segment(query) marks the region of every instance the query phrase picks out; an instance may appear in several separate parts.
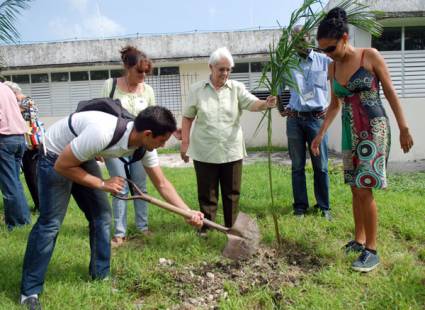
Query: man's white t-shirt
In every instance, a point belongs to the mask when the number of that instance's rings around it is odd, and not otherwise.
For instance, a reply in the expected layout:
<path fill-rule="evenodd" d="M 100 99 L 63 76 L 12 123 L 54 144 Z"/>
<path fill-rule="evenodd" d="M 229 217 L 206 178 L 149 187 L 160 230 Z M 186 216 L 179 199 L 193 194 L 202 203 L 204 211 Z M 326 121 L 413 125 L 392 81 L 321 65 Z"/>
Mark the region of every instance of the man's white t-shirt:
<path fill-rule="evenodd" d="M 57 122 L 48 128 L 45 137 L 45 145 L 47 150 L 59 155 L 68 144 L 71 144 L 71 149 L 75 157 L 82 162 L 92 159 L 96 156 L 101 156 L 105 158 L 112 158 L 132 155 L 136 148 L 128 148 L 128 142 L 130 133 L 134 126 L 134 122 L 128 122 L 126 131 L 118 142 L 109 148 L 105 149 L 111 141 L 116 127 L 117 117 L 109 114 L 97 111 L 77 112 L 72 117 L 72 126 L 77 136 L 72 133 L 68 125 L 68 117 Z M 147 151 L 141 161 L 145 167 L 154 167 L 159 165 L 159 162 L 156 150 L 151 151 Z"/>

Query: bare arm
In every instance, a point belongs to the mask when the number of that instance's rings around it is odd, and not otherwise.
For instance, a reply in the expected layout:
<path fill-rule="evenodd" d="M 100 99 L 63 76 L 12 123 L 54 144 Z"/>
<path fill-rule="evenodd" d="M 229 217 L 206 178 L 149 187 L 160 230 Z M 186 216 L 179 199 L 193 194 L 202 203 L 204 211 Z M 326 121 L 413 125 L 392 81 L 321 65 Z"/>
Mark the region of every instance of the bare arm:
<path fill-rule="evenodd" d="M 165 176 L 159 165 L 154 167 L 145 167 L 145 170 L 153 184 L 163 198 L 168 202 L 178 207 L 183 209 L 190 210 L 190 209 L 178 194 L 174 187 Z"/>
<path fill-rule="evenodd" d="M 180 150 L 181 156 L 181 157 L 185 162 L 189 162 L 189 158 L 186 154 L 189 146 L 190 132 L 192 124 L 194 120 L 194 118 L 190 118 L 184 117 L 182 119 L 182 126 L 181 131 L 182 141 Z"/>
<path fill-rule="evenodd" d="M 268 96 L 266 100 L 258 100 L 254 102 L 255 103 L 251 105 L 250 110 L 252 112 L 256 112 L 265 110 L 268 108 L 274 108 L 276 105 L 277 97 L 275 96 Z"/>
<path fill-rule="evenodd" d="M 383 57 L 377 50 L 373 49 L 367 49 L 367 55 L 372 66 L 374 72 L 377 76 L 381 83 L 385 97 L 386 97 L 395 116 L 400 132 L 400 141 L 401 147 L 406 154 L 413 145 L 413 140 L 411 135 L 409 131 L 408 124 L 406 119 L 400 102 L 392 82 L 388 68 Z"/>
<path fill-rule="evenodd" d="M 79 165 L 83 164 L 76 158 L 71 149 L 70 145 L 67 145 L 58 158 L 55 163 L 54 169 L 61 175 L 69 179 L 74 182 L 87 187 L 95 189 L 98 189 L 115 194 L 119 193 L 122 189 L 124 184 L 124 180 L 119 177 L 113 177 L 105 181 L 95 176 L 88 173 Z"/>

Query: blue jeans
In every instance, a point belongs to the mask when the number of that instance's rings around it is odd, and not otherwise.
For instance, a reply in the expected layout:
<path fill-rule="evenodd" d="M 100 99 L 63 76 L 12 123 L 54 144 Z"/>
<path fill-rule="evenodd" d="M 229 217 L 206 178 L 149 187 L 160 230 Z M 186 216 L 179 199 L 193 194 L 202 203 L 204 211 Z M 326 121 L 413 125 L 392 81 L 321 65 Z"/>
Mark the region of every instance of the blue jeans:
<path fill-rule="evenodd" d="M 127 201 L 113 197 L 112 201 L 115 231 L 114 235 L 118 237 L 123 237 L 126 235 L 127 225 Z M 138 199 L 133 201 L 135 212 L 135 220 L 136 226 L 139 231 L 143 231 L 148 229 L 148 212 L 147 203 L 142 200 Z M 143 166 L 140 161 L 138 161 L 131 164 L 129 168 L 131 178 L 144 193 L 147 193 L 146 186 L 146 173 Z M 123 162 L 117 158 L 110 158 L 105 160 L 106 165 L 110 176 L 117 176 L 126 177 L 124 166 Z M 128 186 L 125 186 L 121 194 L 127 196 L 129 192 Z"/>
<path fill-rule="evenodd" d="M 306 147 L 308 147 L 314 172 L 314 190 L 317 206 L 322 210 L 329 210 L 329 188 L 328 165 L 328 151 L 327 144 L 328 138 L 326 134 L 320 146 L 320 156 L 313 156 L 310 149 L 311 143 L 318 133 L 324 119 L 317 118 L 313 116 L 297 116 L 295 117 L 288 117 L 287 122 L 287 131 L 289 155 L 292 161 L 292 185 L 294 201 L 293 207 L 295 213 L 305 213 L 309 206 L 307 192 L 305 171 L 306 157 Z"/>
<path fill-rule="evenodd" d="M 89 272 L 93 279 L 101 279 L 107 277 L 110 271 L 110 229 L 111 215 L 109 202 L 106 193 L 100 190 L 88 188 L 75 183 L 60 175 L 53 168 L 58 155 L 49 152 L 47 155 L 41 154 L 38 164 L 38 183 L 40 198 L 40 215 L 32 229 L 29 236 L 24 261 L 21 288 L 21 294 L 28 296 L 41 293 L 44 284 L 45 274 L 53 252 L 60 227 L 65 216 L 71 194 L 89 221 L 89 234 L 91 253 Z M 89 173 L 96 176 L 101 177 L 101 172 L 96 162 L 92 160 L 82 164 L 81 167 Z"/>
<path fill-rule="evenodd" d="M 0 135 L 0 187 L 3 197 L 3 204 L 5 216 L 5 222 L 9 230 L 11 230 L 15 227 L 30 224 L 31 220 L 29 209 L 24 193 L 23 187 L 20 181 L 20 166 L 23 155 L 26 149 L 25 140 L 23 135 Z"/>

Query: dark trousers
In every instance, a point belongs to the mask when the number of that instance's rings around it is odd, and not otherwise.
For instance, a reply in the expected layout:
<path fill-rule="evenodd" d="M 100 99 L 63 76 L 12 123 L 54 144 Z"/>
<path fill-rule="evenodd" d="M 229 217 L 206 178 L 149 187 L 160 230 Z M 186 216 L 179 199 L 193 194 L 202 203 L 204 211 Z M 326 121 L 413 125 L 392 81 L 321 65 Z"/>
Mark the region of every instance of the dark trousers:
<path fill-rule="evenodd" d="M 194 161 L 194 165 L 196 173 L 197 179 L 198 198 L 200 209 L 205 215 L 206 218 L 210 220 L 215 221 L 218 202 L 218 186 L 220 186 L 223 208 L 225 227 L 231 227 L 236 219 L 238 212 L 241 182 L 242 168 L 242 160 L 220 164 L 207 163 L 198 161 Z"/>
<path fill-rule="evenodd" d="M 294 200 L 293 208 L 295 213 L 305 213 L 309 206 L 307 191 L 305 170 L 306 160 L 306 151 L 310 153 L 314 174 L 314 190 L 317 206 L 322 210 L 330 210 L 329 199 L 329 187 L 328 164 L 328 149 L 327 145 L 328 137 L 325 135 L 320 146 L 320 156 L 313 156 L 311 152 L 311 144 L 313 140 L 317 135 L 323 122 L 323 118 L 311 116 L 298 116 L 296 117 L 288 117 L 287 123 L 288 148 L 292 164 L 292 185 Z"/>
<path fill-rule="evenodd" d="M 28 149 L 23 153 L 22 164 L 22 168 L 28 188 L 34 203 L 34 209 L 39 211 L 39 201 L 37 185 L 37 167 L 38 155 L 39 151 L 37 149 L 33 150 Z"/>

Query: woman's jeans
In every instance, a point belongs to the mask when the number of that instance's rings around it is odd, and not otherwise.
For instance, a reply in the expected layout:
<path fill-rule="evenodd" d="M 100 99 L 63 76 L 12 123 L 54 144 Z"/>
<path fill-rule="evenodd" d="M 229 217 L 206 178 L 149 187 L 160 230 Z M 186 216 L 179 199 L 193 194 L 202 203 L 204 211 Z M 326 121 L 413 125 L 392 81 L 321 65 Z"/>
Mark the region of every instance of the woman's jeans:
<path fill-rule="evenodd" d="M 294 212 L 299 213 L 305 213 L 309 205 L 307 193 L 305 170 L 306 160 L 306 156 L 307 146 L 311 158 L 314 174 L 314 192 L 318 207 L 322 210 L 329 210 L 329 188 L 327 135 L 325 135 L 320 146 L 320 156 L 313 156 L 311 152 L 311 144 L 313 140 L 317 135 L 324 120 L 313 116 L 296 116 L 287 118 L 287 132 L 289 153 L 292 163 L 292 185 L 294 200 Z"/>
<path fill-rule="evenodd" d="M 40 153 L 38 165 L 38 183 L 40 203 L 40 215 L 30 233 L 24 259 L 21 289 L 21 293 L 27 296 L 41 293 L 43 287 L 45 276 L 55 245 L 59 230 L 66 213 L 71 194 L 89 222 L 89 234 L 91 254 L 89 272 L 93 279 L 101 279 L 107 277 L 110 271 L 110 230 L 111 214 L 109 202 L 106 193 L 97 189 L 92 189 L 75 183 L 54 171 L 54 165 L 57 158 L 55 154 L 48 152 L 46 156 Z M 90 160 L 80 166 L 90 174 L 101 177 L 101 172 L 95 160 Z"/>
<path fill-rule="evenodd" d="M 123 237 L 126 235 L 127 225 L 127 201 L 113 197 L 112 201 L 115 229 L 114 236 Z M 148 212 L 147 203 L 142 200 L 138 199 L 133 201 L 135 210 L 135 220 L 136 226 L 139 231 L 144 231 L 148 229 Z M 129 167 L 131 179 L 144 193 L 147 193 L 146 188 L 146 173 L 141 162 L 138 161 L 131 164 Z M 105 161 L 110 176 L 117 176 L 126 177 L 124 166 L 123 162 L 117 158 L 107 158 Z M 129 189 L 126 185 L 121 193 L 121 194 L 125 196 L 129 195 Z"/>
<path fill-rule="evenodd" d="M 27 202 L 24 193 L 23 187 L 20 181 L 20 171 L 21 161 L 26 148 L 24 135 L 0 135 L 0 187 L 3 197 L 3 204 L 5 216 L 5 222 L 9 230 L 11 230 L 15 227 L 32 223 Z"/>

